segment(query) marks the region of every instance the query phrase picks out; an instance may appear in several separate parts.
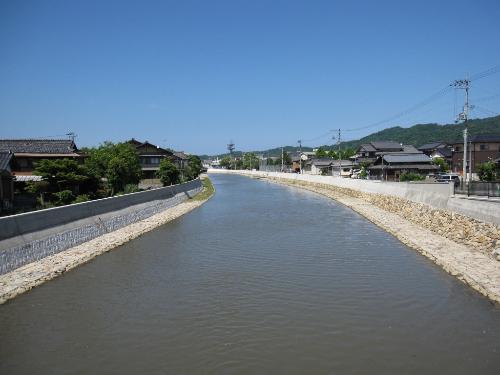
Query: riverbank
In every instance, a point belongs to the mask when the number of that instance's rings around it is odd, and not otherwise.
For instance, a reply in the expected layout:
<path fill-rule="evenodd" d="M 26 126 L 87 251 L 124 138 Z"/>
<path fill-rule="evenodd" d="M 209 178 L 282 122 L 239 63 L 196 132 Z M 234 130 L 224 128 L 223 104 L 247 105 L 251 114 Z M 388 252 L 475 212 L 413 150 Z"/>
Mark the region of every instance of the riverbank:
<path fill-rule="evenodd" d="M 200 206 L 213 196 L 215 190 L 207 176 L 202 179 L 203 190 L 194 197 L 173 207 L 167 209 L 146 219 L 142 220 L 101 236 L 77 246 L 18 268 L 13 271 L 0 276 L 0 305 L 21 294 L 74 268 L 91 260 L 99 255 L 112 250 L 121 245 L 177 218 L 191 211 Z"/>
<path fill-rule="evenodd" d="M 498 246 L 499 231 L 498 226 L 466 218 L 460 215 L 450 214 L 433 209 L 425 205 L 409 202 L 399 198 L 362 193 L 323 184 L 260 175 L 255 177 L 268 181 L 309 190 L 335 200 L 349 207 L 389 233 L 408 246 L 416 250 L 440 266 L 446 271 L 493 301 L 500 303 L 500 262 L 491 256 L 491 250 L 493 246 Z M 438 229 L 431 230 L 436 224 L 440 225 Z"/>

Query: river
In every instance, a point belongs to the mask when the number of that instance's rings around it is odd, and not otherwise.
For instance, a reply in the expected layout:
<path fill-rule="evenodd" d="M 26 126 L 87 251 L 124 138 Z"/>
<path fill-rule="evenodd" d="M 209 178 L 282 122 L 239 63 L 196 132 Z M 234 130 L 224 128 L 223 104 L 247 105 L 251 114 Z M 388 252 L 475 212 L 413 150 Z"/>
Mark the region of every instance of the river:
<path fill-rule="evenodd" d="M 217 195 L 200 208 L 17 298 L 0 307 L 0 374 L 393 374 L 497 374 L 500 368 L 500 308 L 446 273 L 433 263 L 346 207 L 314 193 L 235 175 L 212 175 Z"/>

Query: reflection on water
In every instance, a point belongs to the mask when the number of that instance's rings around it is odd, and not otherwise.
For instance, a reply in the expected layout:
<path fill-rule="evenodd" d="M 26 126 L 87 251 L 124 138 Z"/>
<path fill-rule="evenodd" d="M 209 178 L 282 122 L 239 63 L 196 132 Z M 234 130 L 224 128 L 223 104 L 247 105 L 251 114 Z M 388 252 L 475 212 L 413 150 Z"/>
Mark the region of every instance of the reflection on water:
<path fill-rule="evenodd" d="M 227 374 L 330 374 L 425 374 L 493 374 L 500 368 L 500 309 L 441 270 L 429 261 L 348 209 L 312 193 L 237 176 L 214 175 L 217 195 L 199 209 L 20 297 L 0 307 L 0 374 L 87 374 Z"/>

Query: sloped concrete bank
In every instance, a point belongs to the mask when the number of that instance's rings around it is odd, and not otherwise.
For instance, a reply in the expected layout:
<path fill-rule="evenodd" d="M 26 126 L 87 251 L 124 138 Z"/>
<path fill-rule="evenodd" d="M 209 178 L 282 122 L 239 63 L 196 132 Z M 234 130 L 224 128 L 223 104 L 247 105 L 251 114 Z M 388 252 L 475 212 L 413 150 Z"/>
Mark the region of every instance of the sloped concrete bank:
<path fill-rule="evenodd" d="M 456 213 L 434 208 L 426 204 L 413 202 L 399 197 L 381 194 L 367 193 L 328 184 L 323 184 L 293 179 L 275 177 L 263 174 L 255 174 L 241 173 L 253 177 L 261 178 L 269 181 L 310 190 L 336 200 L 349 207 L 388 232 L 410 247 L 418 251 L 440 266 L 447 272 L 456 277 L 493 301 L 500 303 L 500 262 L 492 255 L 492 251 L 500 245 L 500 228 L 496 224 L 482 222 Z"/>
<path fill-rule="evenodd" d="M 193 195 L 198 194 L 203 195 L 203 199 L 190 199 L 176 200 L 174 205 L 172 201 L 158 212 L 149 215 L 145 218 L 135 220 L 130 224 L 77 245 L 70 248 L 42 258 L 17 268 L 0 276 L 0 304 L 21 294 L 72 269 L 141 235 L 175 219 L 187 213 L 205 203 L 213 194 L 213 190 L 206 191 L 200 187 L 192 191 Z M 157 203 L 153 207 L 158 208 Z"/>

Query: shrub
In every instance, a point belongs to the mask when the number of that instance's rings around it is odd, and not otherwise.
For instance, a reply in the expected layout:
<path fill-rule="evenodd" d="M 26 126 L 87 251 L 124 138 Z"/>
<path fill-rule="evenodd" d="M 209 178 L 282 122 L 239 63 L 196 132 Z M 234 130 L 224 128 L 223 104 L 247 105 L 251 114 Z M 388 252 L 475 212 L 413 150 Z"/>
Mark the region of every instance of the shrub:
<path fill-rule="evenodd" d="M 128 184 L 124 186 L 123 193 L 125 194 L 134 193 L 139 191 L 139 188 L 137 184 Z"/>
<path fill-rule="evenodd" d="M 165 158 L 160 163 L 159 170 L 157 173 L 157 175 L 160 179 L 163 185 L 166 186 L 179 183 L 180 181 L 180 172 L 174 164 L 169 160 Z"/>
<path fill-rule="evenodd" d="M 401 182 L 408 181 L 421 181 L 425 179 L 425 177 L 419 174 L 411 172 L 406 172 L 408 173 L 402 173 L 400 176 L 400 180 Z"/>
<path fill-rule="evenodd" d="M 82 194 L 77 196 L 73 203 L 80 203 L 85 202 L 90 200 L 90 199 L 89 195 L 85 194 Z"/>
<path fill-rule="evenodd" d="M 68 204 L 70 204 L 74 199 L 75 198 L 73 192 L 70 190 L 62 190 L 62 191 L 54 193 L 53 194 L 54 199 L 55 197 L 54 203 L 56 206 L 60 206 Z"/>

